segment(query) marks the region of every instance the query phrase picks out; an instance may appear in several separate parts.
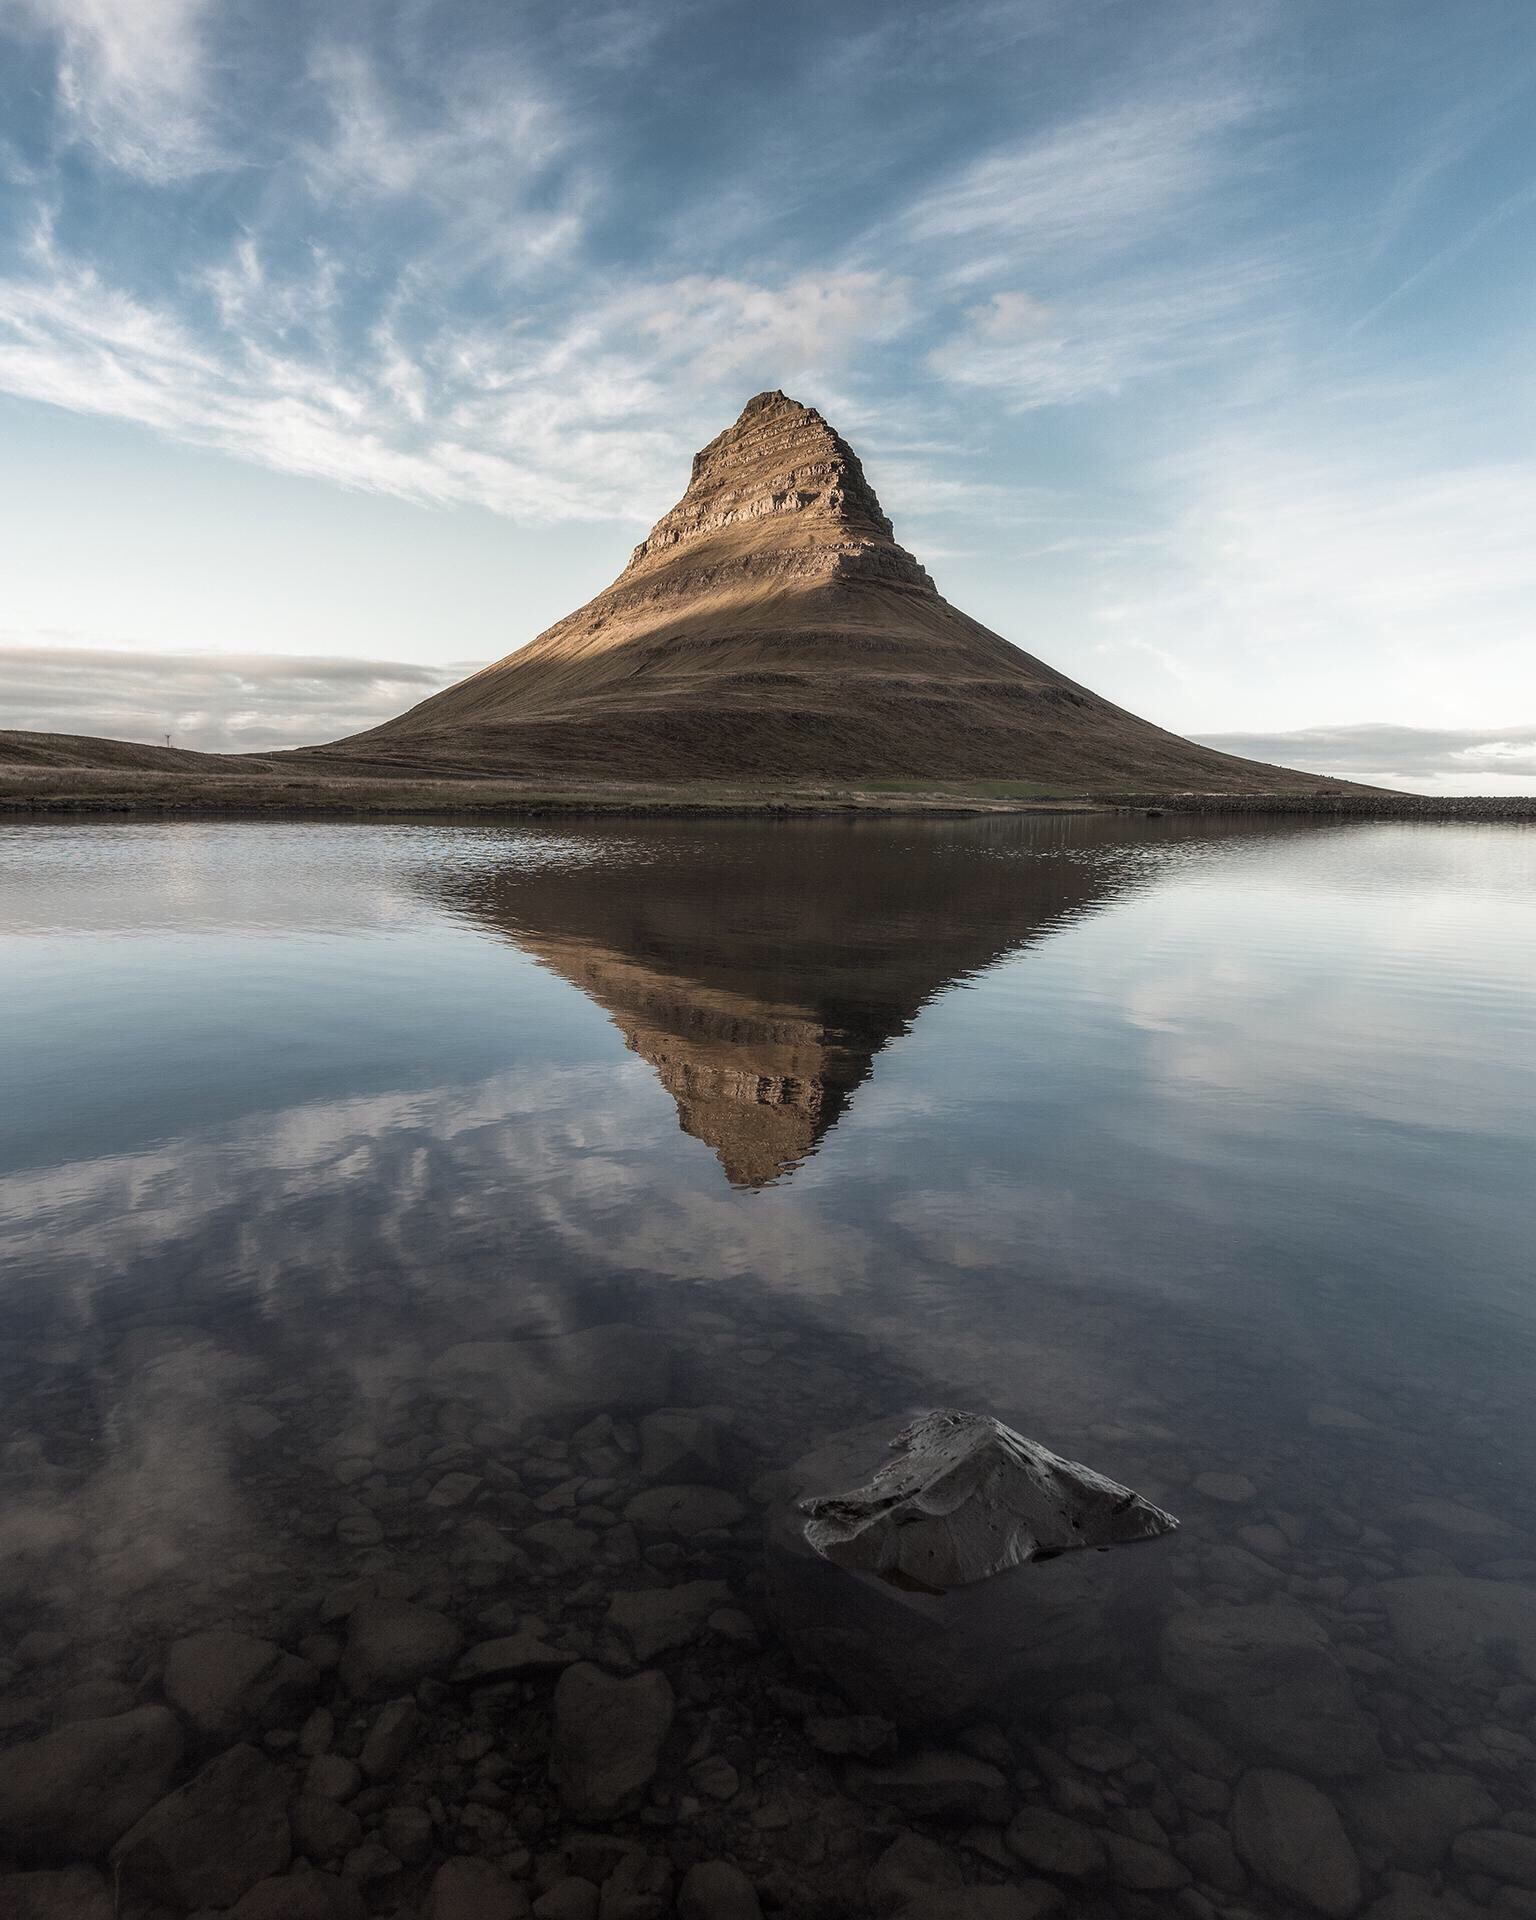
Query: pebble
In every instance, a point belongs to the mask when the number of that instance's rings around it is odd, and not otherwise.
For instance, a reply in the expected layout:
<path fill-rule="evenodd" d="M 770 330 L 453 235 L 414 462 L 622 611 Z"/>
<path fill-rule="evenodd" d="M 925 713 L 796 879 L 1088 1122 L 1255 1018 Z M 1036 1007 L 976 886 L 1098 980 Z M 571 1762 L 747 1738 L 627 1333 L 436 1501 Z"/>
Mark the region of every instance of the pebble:
<path fill-rule="evenodd" d="M 333 1714 L 325 1707 L 317 1707 L 308 1716 L 299 1730 L 297 1741 L 297 1751 L 308 1758 L 327 1752 L 331 1746 L 335 1736 L 335 1723 Z"/>
<path fill-rule="evenodd" d="M 344 1804 L 358 1793 L 363 1783 L 363 1771 L 356 1761 L 334 1753 L 323 1753 L 312 1758 L 304 1779 L 303 1791 L 307 1794 Z"/>
<path fill-rule="evenodd" d="M 479 1476 L 464 1472 L 452 1472 L 440 1479 L 426 1496 L 426 1504 L 441 1509 L 452 1509 L 466 1505 L 475 1497 L 484 1482 Z"/>
<path fill-rule="evenodd" d="M 716 1487 L 700 1485 L 665 1485 L 644 1490 L 631 1498 L 624 1508 L 624 1518 L 643 1533 L 674 1534 L 685 1539 L 706 1532 L 733 1526 L 745 1516 L 745 1508 L 733 1494 Z"/>
<path fill-rule="evenodd" d="M 187 1908 L 229 1907 L 259 1881 L 285 1872 L 292 1856 L 288 1804 L 292 1795 L 292 1778 L 249 1745 L 235 1745 L 219 1755 L 182 1787 L 159 1801 L 120 1839 L 111 1857 L 123 1891 Z"/>
<path fill-rule="evenodd" d="M 837 1757 L 874 1758 L 895 1748 L 897 1730 L 890 1721 L 875 1715 L 828 1716 L 812 1715 L 803 1723 L 806 1736 L 819 1751 Z"/>
<path fill-rule="evenodd" d="M 1161 1847 L 1121 1834 L 1106 1832 L 1103 1837 L 1111 1877 L 1118 1885 L 1136 1891 L 1150 1892 L 1177 1890 L 1189 1881 L 1188 1871 L 1173 1855 Z"/>
<path fill-rule="evenodd" d="M 1233 1472 L 1206 1472 L 1197 1476 L 1193 1483 L 1194 1490 L 1205 1497 L 1226 1504 L 1244 1504 L 1257 1498 L 1257 1488 L 1247 1476 Z"/>
<path fill-rule="evenodd" d="M 1458 1864 L 1466 1871 L 1485 1874 L 1492 1878 L 1524 1889 L 1536 1891 L 1536 1838 L 1521 1833 L 1493 1828 L 1479 1828 L 1463 1832 L 1453 1841 L 1451 1851 Z"/>
<path fill-rule="evenodd" d="M 58 1871 L 34 1871 L 11 1874 L 0 1872 L 0 1914 L 7 1920 L 114 1920 L 114 1902 L 111 1887 L 101 1875 L 89 1867 L 73 1867 Z"/>
<path fill-rule="evenodd" d="M 1135 1747 L 1123 1738 L 1101 1727 L 1082 1726 L 1071 1729 L 1066 1740 L 1066 1753 L 1073 1763 L 1093 1773 L 1104 1774 L 1120 1772 L 1134 1765 L 1138 1757 Z"/>
<path fill-rule="evenodd" d="M 1359 1862 L 1333 1803 L 1308 1781 L 1276 1769 L 1256 1769 L 1243 1776 L 1234 1795 L 1231 1828 L 1234 1846 L 1240 1858 L 1260 1880 L 1300 1904 L 1333 1920 L 1346 1920 L 1363 1902 L 1363 1884 Z"/>
<path fill-rule="evenodd" d="M 443 1614 L 400 1601 L 368 1601 L 352 1609 L 348 1625 L 348 1636 L 340 1667 L 341 1682 L 354 1697 L 371 1698 L 397 1692 L 449 1667 L 464 1643 L 460 1629 Z"/>
<path fill-rule="evenodd" d="M 529 1633 L 522 1632 L 478 1644 L 463 1655 L 449 1675 L 450 1684 L 466 1686 L 482 1685 L 508 1679 L 557 1674 L 575 1662 L 578 1656 L 568 1650 L 553 1647 Z"/>
<path fill-rule="evenodd" d="M 575 1876 L 569 1876 L 559 1881 L 533 1902 L 532 1911 L 537 1920 L 598 1920 L 600 1895 L 598 1887 L 589 1880 Z"/>
<path fill-rule="evenodd" d="M 1021 1809 L 1006 1830 L 1006 1846 L 1013 1855 L 1038 1872 L 1075 1879 L 1101 1878 L 1109 1869 L 1105 1843 L 1095 1830 L 1048 1808 L 1037 1806 Z"/>
<path fill-rule="evenodd" d="M 635 1805 L 657 1771 L 663 1746 L 671 1729 L 675 1707 L 672 1689 L 664 1674 L 651 1669 L 621 1680 L 586 1662 L 565 1669 L 554 1691 L 550 1773 L 567 1814 L 576 1819 L 608 1819 Z"/>
<path fill-rule="evenodd" d="M 407 1696 L 387 1703 L 374 1718 L 364 1742 L 360 1756 L 361 1771 L 372 1781 L 388 1779 L 398 1771 L 415 1739 L 419 1723 L 419 1713 L 414 1701 Z"/>
<path fill-rule="evenodd" d="M 731 1800 L 740 1789 L 740 1777 L 737 1769 L 723 1756 L 711 1754 L 690 1768 L 688 1777 L 694 1789 L 708 1799 L 724 1802 Z"/>
<path fill-rule="evenodd" d="M 163 1797 L 183 1752 L 183 1736 L 175 1716 L 164 1706 L 152 1705 L 111 1717 L 82 1720 L 0 1752 L 0 1843 L 22 1860 L 89 1859 L 102 1853 Z"/>
<path fill-rule="evenodd" d="M 669 1587 L 614 1592 L 609 1604 L 606 1623 L 626 1640 L 636 1659 L 646 1663 L 661 1653 L 689 1644 L 700 1636 L 710 1615 L 730 1597 L 730 1589 L 724 1582 L 700 1580 Z"/>
<path fill-rule="evenodd" d="M 1476 1778 L 1468 1774 L 1394 1771 L 1368 1777 L 1341 1790 L 1339 1803 L 1348 1829 L 1360 1845 L 1375 1852 L 1394 1865 L 1438 1867 L 1456 1835 L 1467 1828 L 1489 1825 L 1498 1818 L 1498 1806 Z"/>
<path fill-rule="evenodd" d="M 932 1749 L 909 1755 L 886 1767 L 852 1762 L 845 1772 L 845 1783 L 855 1798 L 893 1806 L 911 1818 L 968 1823 L 974 1821 L 1002 1822 L 1011 1814 L 1011 1799 L 1004 1774 L 997 1768 L 961 1751 Z"/>
<path fill-rule="evenodd" d="M 292 1804 L 289 1815 L 294 1848 L 297 1853 L 318 1863 L 326 1864 L 339 1859 L 360 1844 L 363 1830 L 360 1818 L 350 1809 L 330 1800 L 302 1794 Z"/>
<path fill-rule="evenodd" d="M 739 1868 L 729 1862 L 714 1860 L 692 1866 L 684 1878 L 677 1902 L 678 1920 L 761 1920 L 762 1909 L 757 1893 L 751 1882 Z"/>

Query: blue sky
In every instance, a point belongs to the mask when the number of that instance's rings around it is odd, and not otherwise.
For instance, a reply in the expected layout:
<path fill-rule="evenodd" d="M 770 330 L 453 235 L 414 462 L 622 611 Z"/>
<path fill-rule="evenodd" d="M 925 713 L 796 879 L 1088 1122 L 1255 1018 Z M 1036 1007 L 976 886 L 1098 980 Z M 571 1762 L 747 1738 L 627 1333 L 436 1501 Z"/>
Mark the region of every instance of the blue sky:
<path fill-rule="evenodd" d="M 1181 731 L 1428 790 L 1536 790 L 1536 23 L 1529 0 L 957 0 L 947 5 L 509 4 L 505 1 L 0 0 L 0 717 L 8 724 L 252 748 L 331 736 L 399 709 L 466 666 L 503 655 L 604 585 L 685 483 L 689 456 L 765 385 L 818 405 L 859 448 L 889 512 L 951 600 L 1120 702 Z"/>

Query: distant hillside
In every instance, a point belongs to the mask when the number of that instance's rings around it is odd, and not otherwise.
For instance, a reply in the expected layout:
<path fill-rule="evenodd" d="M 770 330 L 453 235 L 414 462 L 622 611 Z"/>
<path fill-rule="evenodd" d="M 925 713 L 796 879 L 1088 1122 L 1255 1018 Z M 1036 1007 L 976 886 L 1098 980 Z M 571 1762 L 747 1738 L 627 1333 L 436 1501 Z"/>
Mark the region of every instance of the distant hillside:
<path fill-rule="evenodd" d="M 249 777 L 271 764 L 263 755 L 220 755 L 92 736 L 0 730 L 0 767 L 69 770 L 115 770 L 127 772 L 208 775 L 223 771 Z"/>
<path fill-rule="evenodd" d="M 1344 784 L 1203 749 L 1115 706 L 948 605 L 918 562 L 899 545 L 854 452 L 815 411 L 773 391 L 753 398 L 737 422 L 696 456 L 686 495 L 654 528 L 612 587 L 524 647 L 381 726 L 301 757 L 379 775 L 393 768 L 603 781 L 985 779 L 1052 783 L 1079 790 L 1125 787 L 1233 792 L 1306 792 Z"/>

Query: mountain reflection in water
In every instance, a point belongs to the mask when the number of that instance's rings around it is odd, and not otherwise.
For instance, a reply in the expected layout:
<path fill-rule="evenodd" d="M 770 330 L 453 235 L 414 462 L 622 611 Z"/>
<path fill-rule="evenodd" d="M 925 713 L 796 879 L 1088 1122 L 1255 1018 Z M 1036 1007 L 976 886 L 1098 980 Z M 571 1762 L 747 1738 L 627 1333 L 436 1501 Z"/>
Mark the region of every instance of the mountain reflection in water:
<path fill-rule="evenodd" d="M 1069 856 L 1065 839 L 1032 861 L 981 858 L 973 835 L 961 854 L 923 826 L 733 828 L 716 825 L 606 835 L 617 857 L 600 866 L 489 869 L 427 880 L 438 902 L 500 934 L 600 1005 L 675 1100 L 683 1131 L 712 1147 L 733 1187 L 767 1187 L 813 1154 L 874 1068 L 876 1057 L 938 994 L 1112 899 L 1133 877 L 1123 868 Z"/>

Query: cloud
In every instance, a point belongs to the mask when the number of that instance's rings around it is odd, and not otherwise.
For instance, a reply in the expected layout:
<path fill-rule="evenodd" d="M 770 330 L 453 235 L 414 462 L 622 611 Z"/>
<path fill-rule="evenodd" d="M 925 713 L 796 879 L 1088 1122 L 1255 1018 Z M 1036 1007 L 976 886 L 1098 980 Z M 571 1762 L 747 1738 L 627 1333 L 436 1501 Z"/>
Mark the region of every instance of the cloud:
<path fill-rule="evenodd" d="M 57 89 L 59 102 L 77 138 L 90 144 L 114 166 L 152 182 L 163 182 L 214 165 L 215 149 L 205 123 L 203 33 L 210 0 L 4 0 L 0 0 L 0 28 L 11 22 L 51 35 L 57 42 Z"/>
<path fill-rule="evenodd" d="M 1139 543 L 1100 562 L 1088 615 L 1124 677 L 1103 689 L 1120 702 L 1200 733 L 1233 731 L 1257 712 L 1265 732 L 1352 722 L 1360 715 L 1433 720 L 1443 727 L 1490 731 L 1536 711 L 1536 550 L 1528 532 L 1536 517 L 1536 463 L 1503 447 L 1483 454 L 1465 430 L 1478 389 L 1470 383 L 1444 383 L 1431 406 L 1413 384 L 1378 376 L 1352 383 L 1336 380 L 1243 407 L 1190 404 L 1178 443 L 1143 478 L 1151 504 Z M 1171 704 L 1169 678 L 1145 673 L 1159 651 L 1180 663 L 1183 679 Z"/>
<path fill-rule="evenodd" d="M 1179 97 L 1134 99 L 1106 106 L 975 160 L 912 204 L 900 225 L 907 242 L 944 250 L 951 278 L 964 285 L 1070 255 L 1075 261 L 1132 251 L 1144 246 L 1150 233 L 1201 197 L 1230 162 L 1222 143 L 1253 112 L 1253 97 L 1241 89 L 1217 87 Z"/>
<path fill-rule="evenodd" d="M 181 653 L 84 645 L 6 643 L 0 638 L 0 709 L 9 728 L 161 743 L 169 731 L 176 746 L 218 752 L 262 751 L 323 741 L 375 725 L 433 693 L 464 670 L 374 660 L 221 653 Z"/>
<path fill-rule="evenodd" d="M 140 299 L 65 252 L 46 221 L 33 234 L 30 271 L 0 278 L 0 389 L 81 412 L 108 415 L 271 467 L 428 504 L 473 504 L 530 522 L 654 517 L 670 496 L 689 453 L 745 398 L 746 377 L 811 375 L 905 324 L 908 295 L 899 280 L 872 272 L 798 276 L 777 284 L 701 275 L 637 285 L 597 296 L 579 313 L 521 326 L 424 315 L 396 288 L 360 337 L 342 325 L 344 270 L 332 253 L 316 247 L 277 270 L 250 235 L 199 277 L 209 311 Z"/>
<path fill-rule="evenodd" d="M 1225 752 L 1374 784 L 1445 795 L 1536 794 L 1536 725 L 1484 730 L 1420 727 L 1382 723 L 1362 723 L 1356 725 L 1302 729 L 1281 733 L 1228 732 L 1199 735 L 1204 743 Z"/>
<path fill-rule="evenodd" d="M 1109 285 L 1060 293 L 1047 300 L 1021 290 L 1003 292 L 968 310 L 961 328 L 928 354 L 928 367 L 953 386 L 1000 390 L 1014 411 L 1116 395 L 1132 382 L 1193 367 L 1239 352 L 1248 357 L 1283 331 L 1289 320 L 1282 298 L 1295 267 L 1270 257 L 1243 260 L 1227 259 L 1176 273 L 1126 276 Z"/>

